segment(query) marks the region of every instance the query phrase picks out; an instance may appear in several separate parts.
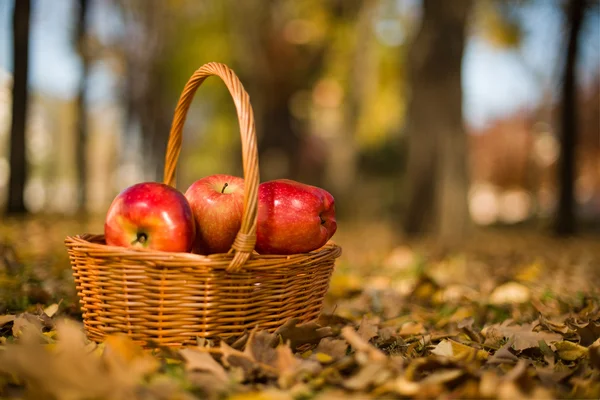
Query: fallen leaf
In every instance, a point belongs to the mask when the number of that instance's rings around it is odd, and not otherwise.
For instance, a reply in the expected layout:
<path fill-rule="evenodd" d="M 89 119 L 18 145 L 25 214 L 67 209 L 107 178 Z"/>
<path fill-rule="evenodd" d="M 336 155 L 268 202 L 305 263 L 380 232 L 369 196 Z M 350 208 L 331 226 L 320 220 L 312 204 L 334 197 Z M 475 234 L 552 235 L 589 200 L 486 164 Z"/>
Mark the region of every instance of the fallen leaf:
<path fill-rule="evenodd" d="M 562 339 L 562 335 L 551 332 L 547 332 L 541 331 L 537 332 L 532 330 L 535 324 L 531 323 L 518 325 L 513 325 L 513 320 L 505 320 L 502 324 L 498 324 L 487 327 L 482 330 L 482 334 L 486 337 L 496 337 L 500 336 L 507 339 L 511 340 L 515 350 L 520 351 L 530 348 L 539 347 L 539 341 L 543 340 L 548 343 L 559 341 Z"/>
<path fill-rule="evenodd" d="M 598 338 L 589 348 L 589 356 L 591 364 L 595 366 L 598 369 L 600 369 L 600 338 Z"/>
<path fill-rule="evenodd" d="M 316 352 L 314 356 L 316 360 L 322 364 L 328 364 L 332 362 L 334 360 L 333 357 L 325 353 L 320 352 Z"/>
<path fill-rule="evenodd" d="M 278 343 L 277 336 L 266 331 L 259 331 L 253 330 L 250 334 L 244 352 L 257 362 L 266 365 L 276 368 L 277 355 L 275 348 L 276 344 Z"/>
<path fill-rule="evenodd" d="M 15 315 L 0 315 L 0 327 L 10 322 L 13 322 L 15 318 Z"/>
<path fill-rule="evenodd" d="M 27 313 L 23 313 L 16 316 L 13 321 L 12 333 L 14 337 L 19 338 L 23 341 L 35 341 L 42 337 L 42 326 L 41 322 L 38 317 L 32 314 Z"/>
<path fill-rule="evenodd" d="M 461 369 L 443 369 L 445 370 L 436 371 L 432 373 L 420 381 L 421 385 L 435 385 L 444 384 L 455 380 L 465 374 L 465 371 Z"/>
<path fill-rule="evenodd" d="M 283 343 L 284 343 L 289 341 L 291 349 L 295 350 L 301 346 L 307 344 L 318 344 L 322 338 L 334 336 L 330 327 L 324 327 L 319 325 L 315 322 L 310 322 L 302 324 L 298 324 L 299 319 L 295 318 L 292 318 L 274 332 L 275 335 L 279 335 Z"/>
<path fill-rule="evenodd" d="M 562 360 L 569 361 L 574 361 L 588 354 L 588 349 L 575 343 L 567 341 L 560 341 L 553 344 L 553 346 L 556 350 L 558 355 Z"/>
<path fill-rule="evenodd" d="M 351 327 L 343 327 L 342 330 L 342 335 L 347 342 L 353 347 L 355 351 L 359 352 L 363 352 L 367 357 L 367 361 L 378 361 L 385 360 L 386 357 L 385 354 L 362 339 L 355 330 Z"/>
<path fill-rule="evenodd" d="M 490 295 L 489 303 L 497 305 L 508 304 L 522 304 L 527 302 L 531 299 L 531 294 L 529 288 L 522 284 L 515 282 L 509 282 L 495 288 Z"/>
<path fill-rule="evenodd" d="M 315 350 L 317 352 L 323 353 L 328 355 L 334 359 L 340 359 L 346 355 L 348 344 L 345 340 L 339 339 L 327 338 L 323 338 L 319 343 Z"/>
<path fill-rule="evenodd" d="M 220 349 L 222 356 L 222 361 L 225 366 L 233 368 L 239 368 L 243 371 L 244 375 L 247 379 L 253 375 L 262 367 L 248 354 L 232 348 L 223 341 L 220 344 Z M 275 371 L 272 370 L 267 366 L 270 372 L 275 376 Z"/>
<path fill-rule="evenodd" d="M 487 361 L 488 364 L 516 364 L 519 358 L 510 351 L 511 344 L 509 341 L 506 345 L 496 351 Z"/>
<path fill-rule="evenodd" d="M 567 324 L 572 327 L 580 339 L 579 342 L 582 346 L 588 346 L 592 344 L 600 335 L 600 321 L 587 321 L 583 322 L 579 321 L 575 321 L 571 319 L 567 319 Z"/>
<path fill-rule="evenodd" d="M 449 339 L 446 339 L 439 342 L 435 348 L 431 350 L 431 353 L 436 355 L 462 360 L 471 360 L 475 359 L 479 360 L 483 360 L 487 359 L 489 355 L 486 351 L 478 350 L 474 348 Z"/>
<path fill-rule="evenodd" d="M 55 315 L 59 308 L 59 304 L 55 303 L 45 308 L 43 311 L 47 316 L 51 318 Z"/>
<path fill-rule="evenodd" d="M 133 385 L 139 382 L 145 376 L 156 371 L 160 366 L 158 360 L 146 352 L 127 335 L 118 333 L 120 334 L 111 334 L 106 337 L 104 341 L 105 346 L 102 355 L 102 359 L 107 367 L 116 378 L 122 380 L 125 385 Z"/>
<path fill-rule="evenodd" d="M 363 316 L 357 332 L 362 339 L 368 342 L 374 337 L 378 335 L 378 329 L 377 325 L 378 319 L 370 319 L 365 316 Z"/>
<path fill-rule="evenodd" d="M 370 388 L 371 386 L 383 384 L 387 379 L 391 378 L 392 374 L 386 367 L 385 363 L 379 362 L 375 362 L 367 364 L 360 368 L 358 372 L 343 382 L 343 386 L 348 389 L 358 391 L 364 391 Z"/>
<path fill-rule="evenodd" d="M 422 323 L 418 322 L 407 322 L 402 325 L 398 334 L 403 337 L 408 336 L 412 336 L 417 335 L 424 334 L 426 331 Z"/>
<path fill-rule="evenodd" d="M 223 382 L 227 382 L 228 378 L 227 373 L 221 364 L 218 363 L 209 353 L 197 350 L 193 348 L 184 348 L 179 351 L 186 361 L 186 369 L 189 371 L 201 371 L 210 373 L 213 377 L 213 379 L 217 379 Z"/>

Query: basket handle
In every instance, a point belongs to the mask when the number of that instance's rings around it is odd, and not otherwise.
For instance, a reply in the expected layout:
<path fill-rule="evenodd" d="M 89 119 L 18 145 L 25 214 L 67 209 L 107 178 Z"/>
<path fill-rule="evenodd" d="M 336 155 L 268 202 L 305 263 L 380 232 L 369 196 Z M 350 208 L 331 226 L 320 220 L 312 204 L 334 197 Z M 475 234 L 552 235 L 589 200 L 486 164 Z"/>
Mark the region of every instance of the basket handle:
<path fill-rule="evenodd" d="M 236 74 L 227 65 L 213 62 L 205 64 L 195 71 L 186 84 L 180 97 L 176 108 L 171 128 L 166 153 L 163 183 L 175 187 L 176 183 L 175 174 L 182 143 L 182 132 L 185 119 L 194 95 L 197 89 L 207 77 L 214 75 L 220 77 L 227 87 L 234 101 L 237 113 L 241 135 L 243 166 L 245 185 L 243 218 L 240 229 L 230 250 L 235 254 L 227 268 L 227 272 L 239 272 L 253 252 L 256 241 L 257 209 L 259 178 L 258 156 L 256 134 L 253 112 L 248 95 Z"/>

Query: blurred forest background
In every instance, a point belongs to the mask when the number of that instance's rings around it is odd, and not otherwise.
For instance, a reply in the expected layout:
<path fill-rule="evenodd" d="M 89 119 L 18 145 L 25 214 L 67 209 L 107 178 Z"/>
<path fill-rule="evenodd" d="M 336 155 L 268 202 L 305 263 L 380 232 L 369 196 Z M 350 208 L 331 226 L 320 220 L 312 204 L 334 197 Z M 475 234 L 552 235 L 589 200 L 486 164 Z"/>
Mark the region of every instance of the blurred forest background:
<path fill-rule="evenodd" d="M 160 180 L 171 119 L 180 91 L 195 69 L 210 61 L 226 62 L 238 74 L 250 96 L 255 113 L 259 147 L 261 181 L 285 177 L 324 187 L 335 195 L 340 221 L 390 222 L 397 231 L 410 235 L 430 234 L 447 243 L 466 236 L 474 226 L 525 225 L 562 234 L 600 229 L 600 2 L 596 0 L 478 0 L 474 1 L 414 0 L 165 0 L 4 0 L 0 2 L 0 208 L 6 214 L 103 215 L 114 196 L 128 185 L 145 180 Z M 197 178 L 214 173 L 242 174 L 239 136 L 233 103 L 224 85 L 213 77 L 197 92 L 185 126 L 184 148 L 179 162 L 178 187 L 183 191 Z"/>

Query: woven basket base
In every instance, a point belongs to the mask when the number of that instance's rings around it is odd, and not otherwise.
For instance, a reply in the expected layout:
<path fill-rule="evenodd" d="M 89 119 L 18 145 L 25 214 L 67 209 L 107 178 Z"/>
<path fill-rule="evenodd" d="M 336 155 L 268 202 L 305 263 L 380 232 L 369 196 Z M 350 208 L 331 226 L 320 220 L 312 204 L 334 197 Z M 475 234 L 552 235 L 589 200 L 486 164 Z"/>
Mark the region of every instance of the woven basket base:
<path fill-rule="evenodd" d="M 298 318 L 300 322 L 312 321 L 319 317 L 336 259 L 341 253 L 341 247 L 331 243 L 311 253 L 286 256 L 262 256 L 254 253 L 240 272 L 230 273 L 226 269 L 233 256 L 229 253 L 204 256 L 185 253 L 169 253 L 126 249 L 106 245 L 101 235 L 81 235 L 67 238 L 65 242 L 69 254 L 82 311 L 85 330 L 91 341 L 102 342 L 107 334 L 124 332 L 143 347 L 155 344 L 166 346 L 195 345 L 198 338 L 219 339 L 236 338 L 255 328 L 273 331 L 292 318 Z"/>

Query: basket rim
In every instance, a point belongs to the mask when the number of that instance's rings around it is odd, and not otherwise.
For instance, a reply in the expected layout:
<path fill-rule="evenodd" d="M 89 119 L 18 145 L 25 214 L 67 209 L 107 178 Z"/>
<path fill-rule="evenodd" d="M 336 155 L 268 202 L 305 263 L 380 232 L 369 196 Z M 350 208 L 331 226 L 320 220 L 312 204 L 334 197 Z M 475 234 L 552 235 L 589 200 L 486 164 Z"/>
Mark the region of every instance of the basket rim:
<path fill-rule="evenodd" d="M 161 268 L 177 268 L 193 266 L 223 270 L 232 273 L 243 273 L 253 269 L 270 269 L 291 265 L 313 259 L 334 258 L 341 257 L 342 249 L 338 244 L 331 240 L 320 248 L 306 253 L 297 253 L 288 255 L 260 254 L 254 251 L 246 262 L 243 271 L 230 271 L 228 267 L 234 255 L 231 250 L 227 253 L 218 253 L 206 255 L 184 252 L 168 252 L 143 248 L 129 248 L 104 244 L 104 235 L 85 233 L 66 237 L 64 242 L 69 251 L 91 253 L 90 256 L 111 258 L 116 257 L 134 259 L 144 262 L 159 262 Z"/>

